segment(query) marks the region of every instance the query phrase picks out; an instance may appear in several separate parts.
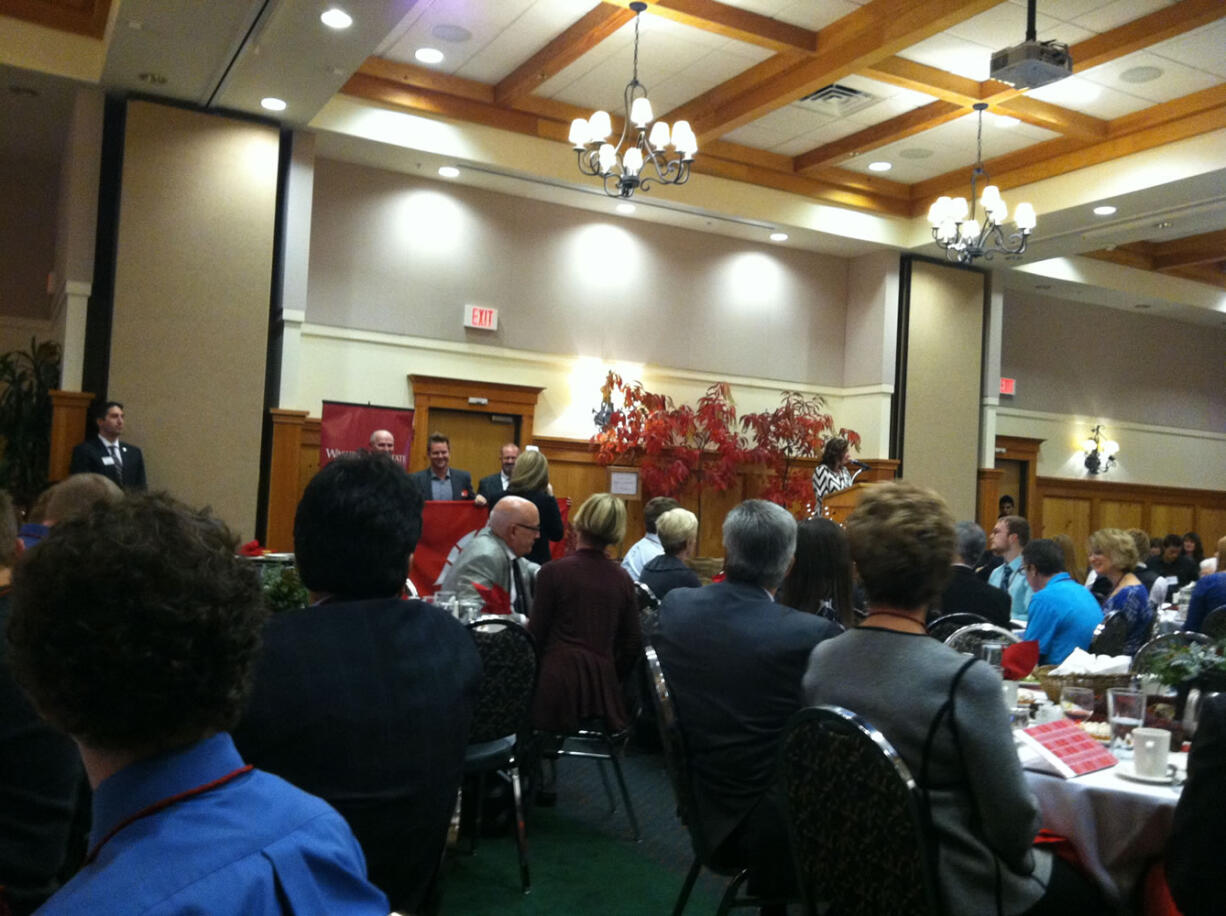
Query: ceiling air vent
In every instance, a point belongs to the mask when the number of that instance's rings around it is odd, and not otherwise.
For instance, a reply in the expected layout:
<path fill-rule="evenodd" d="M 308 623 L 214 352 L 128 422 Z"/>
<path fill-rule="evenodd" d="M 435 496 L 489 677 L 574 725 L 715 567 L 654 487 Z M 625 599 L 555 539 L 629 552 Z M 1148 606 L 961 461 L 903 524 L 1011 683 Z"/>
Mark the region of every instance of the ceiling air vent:
<path fill-rule="evenodd" d="M 869 93 L 835 83 L 824 87 L 798 100 L 798 104 L 810 109 L 834 118 L 843 117 L 863 109 L 879 101 L 878 97 Z"/>

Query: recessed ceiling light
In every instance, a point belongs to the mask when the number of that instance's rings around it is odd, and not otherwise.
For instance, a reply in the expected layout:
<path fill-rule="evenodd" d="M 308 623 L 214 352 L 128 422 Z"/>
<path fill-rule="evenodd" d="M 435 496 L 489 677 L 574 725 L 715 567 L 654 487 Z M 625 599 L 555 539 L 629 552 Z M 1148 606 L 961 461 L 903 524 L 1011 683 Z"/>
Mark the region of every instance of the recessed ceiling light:
<path fill-rule="evenodd" d="M 441 40 L 453 43 L 461 43 L 470 40 L 472 36 L 470 31 L 460 26 L 451 24 L 441 24 L 434 26 L 431 30 L 431 34 L 435 37 Z"/>
<path fill-rule="evenodd" d="M 1173 222 L 1164 220 L 1157 223 L 1153 224 L 1153 228 L 1158 229 L 1166 229 L 1172 227 Z"/>
<path fill-rule="evenodd" d="M 1017 118 L 1012 116 L 1002 115 L 996 115 L 994 119 L 996 126 L 1003 128 L 1011 128 L 1017 126 L 1021 121 Z"/>
<path fill-rule="evenodd" d="M 1101 205 L 1093 208 L 1093 214 L 1100 216 L 1109 216 L 1114 214 L 1118 211 L 1116 207 L 1109 205 Z"/>
<path fill-rule="evenodd" d="M 321 22 L 330 28 L 339 30 L 348 28 L 352 25 L 353 19 L 348 13 L 341 9 L 336 7 L 331 7 L 323 12 L 320 17 Z"/>
<path fill-rule="evenodd" d="M 261 100 L 261 106 L 267 110 L 272 111 L 282 111 L 286 109 L 287 105 L 285 101 L 279 98 L 273 97 L 266 97 Z"/>
<path fill-rule="evenodd" d="M 1164 72 L 1161 68 L 1154 66 L 1138 66 L 1129 69 L 1121 73 L 1119 77 L 1121 81 L 1133 84 L 1139 84 L 1152 81 L 1162 76 Z"/>
<path fill-rule="evenodd" d="M 904 149 L 899 152 L 899 157 L 911 160 L 919 160 L 928 158 L 933 155 L 933 151 L 926 148 L 912 147 Z"/>
<path fill-rule="evenodd" d="M 868 170 L 876 172 L 882 172 L 889 171 L 892 167 L 892 163 L 885 161 L 873 161 L 868 166 Z"/>
<path fill-rule="evenodd" d="M 438 169 L 439 175 L 446 178 L 454 178 L 458 177 L 460 173 L 459 169 L 453 166 L 443 166 Z"/>
<path fill-rule="evenodd" d="M 636 208 L 634 204 L 626 202 L 621 202 L 616 207 L 616 211 L 621 214 L 626 215 L 633 213 Z"/>
<path fill-rule="evenodd" d="M 787 233 L 781 232 L 772 232 L 769 237 L 771 241 L 780 242 L 787 241 L 789 237 Z"/>
<path fill-rule="evenodd" d="M 443 53 L 437 49 L 424 47 L 418 49 L 415 53 L 415 58 L 420 62 L 428 64 L 435 64 L 441 62 L 444 58 Z"/>

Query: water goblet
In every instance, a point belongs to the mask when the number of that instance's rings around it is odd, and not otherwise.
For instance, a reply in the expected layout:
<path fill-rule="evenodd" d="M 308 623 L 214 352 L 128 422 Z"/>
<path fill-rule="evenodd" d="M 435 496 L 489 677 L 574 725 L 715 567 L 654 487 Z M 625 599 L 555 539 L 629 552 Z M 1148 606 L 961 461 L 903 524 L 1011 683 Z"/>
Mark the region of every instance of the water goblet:
<path fill-rule="evenodd" d="M 1111 726 L 1111 748 L 1117 757 L 1132 755 L 1132 731 L 1142 725 L 1144 716 L 1144 697 L 1141 691 L 1125 688 L 1109 688 L 1107 698 L 1108 719 Z"/>
<path fill-rule="evenodd" d="M 1092 688 L 1067 685 L 1063 687 L 1061 691 L 1060 706 L 1066 716 L 1079 724 L 1083 723 L 1093 715 L 1094 709 L 1094 693 Z"/>

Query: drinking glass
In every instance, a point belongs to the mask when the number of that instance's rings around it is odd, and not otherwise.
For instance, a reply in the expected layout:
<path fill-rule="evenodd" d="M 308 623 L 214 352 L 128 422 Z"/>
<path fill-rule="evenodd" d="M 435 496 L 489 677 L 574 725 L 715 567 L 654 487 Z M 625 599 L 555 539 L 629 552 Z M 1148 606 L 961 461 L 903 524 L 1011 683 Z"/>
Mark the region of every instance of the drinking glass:
<path fill-rule="evenodd" d="M 448 591 L 440 590 L 435 592 L 433 596 L 435 605 L 441 609 L 454 614 L 455 610 L 454 605 L 457 597 L 455 591 Z"/>
<path fill-rule="evenodd" d="M 1111 749 L 1117 756 L 1130 756 L 1132 752 L 1132 731 L 1143 724 L 1144 712 L 1144 697 L 1141 691 L 1127 688 L 1109 688 L 1107 698 L 1108 719 L 1111 725 Z"/>
<path fill-rule="evenodd" d="M 999 672 L 1001 669 L 1002 661 L 1003 645 L 999 643 L 985 643 L 979 645 L 978 656 L 994 668 Z"/>
<path fill-rule="evenodd" d="M 1060 705 L 1065 715 L 1079 724 L 1090 718 L 1094 711 L 1094 693 L 1091 687 L 1064 686 L 1061 691 Z"/>

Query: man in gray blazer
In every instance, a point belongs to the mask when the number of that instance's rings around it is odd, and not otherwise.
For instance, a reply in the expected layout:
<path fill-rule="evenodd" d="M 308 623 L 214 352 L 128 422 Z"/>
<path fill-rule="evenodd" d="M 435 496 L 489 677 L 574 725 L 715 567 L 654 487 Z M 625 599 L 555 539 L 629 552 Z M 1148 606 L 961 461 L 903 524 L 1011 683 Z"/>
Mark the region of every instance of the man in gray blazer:
<path fill-rule="evenodd" d="M 489 524 L 476 535 L 463 550 L 444 580 L 442 590 L 456 592 L 459 598 L 480 601 L 482 597 L 476 588 L 478 584 L 486 588 L 499 587 L 510 596 L 512 609 L 526 615 L 530 612 L 535 565 L 521 558 L 528 553 L 540 531 L 539 512 L 532 502 L 519 496 L 504 496 L 491 511 Z"/>
<path fill-rule="evenodd" d="M 438 500 L 471 500 L 475 497 L 470 472 L 450 467 L 449 437 L 439 432 L 435 432 L 427 439 L 427 453 L 430 463 L 430 467 L 409 475 L 411 482 L 421 495 L 423 501 Z"/>

